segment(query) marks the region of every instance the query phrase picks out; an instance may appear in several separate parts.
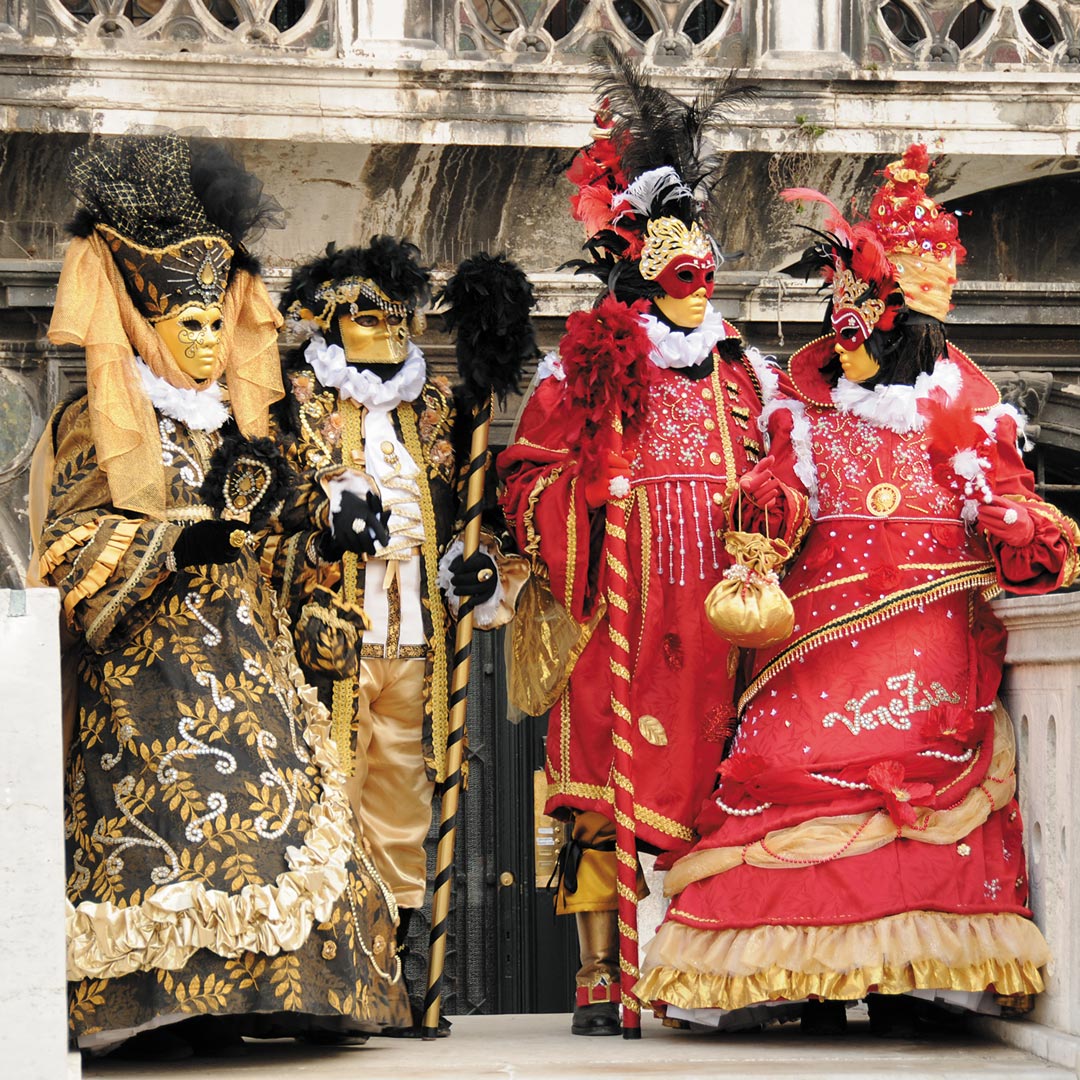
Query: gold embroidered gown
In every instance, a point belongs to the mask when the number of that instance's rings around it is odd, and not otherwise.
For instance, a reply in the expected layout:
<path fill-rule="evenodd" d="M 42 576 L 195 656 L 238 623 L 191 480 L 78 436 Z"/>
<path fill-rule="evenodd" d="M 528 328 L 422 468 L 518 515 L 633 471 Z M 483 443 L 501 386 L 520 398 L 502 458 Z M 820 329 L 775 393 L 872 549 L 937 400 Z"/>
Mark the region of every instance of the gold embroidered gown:
<path fill-rule="evenodd" d="M 290 635 L 260 575 L 257 558 L 246 550 L 237 563 L 168 570 L 165 559 L 186 524 L 214 516 L 198 492 L 219 436 L 157 414 L 168 495 L 167 520 L 150 520 L 112 509 L 106 477 L 98 468 L 85 399 L 57 412 L 52 428 L 55 468 L 42 546 L 42 578 L 59 588 L 68 627 L 78 638 L 78 716 L 65 767 L 70 1025 L 82 1045 L 107 1044 L 141 1029 L 201 1014 L 300 1013 L 355 1031 L 407 1023 L 409 1014 L 393 943 L 396 908 L 353 832 L 351 813 L 329 739 L 329 719 L 297 668 Z"/>

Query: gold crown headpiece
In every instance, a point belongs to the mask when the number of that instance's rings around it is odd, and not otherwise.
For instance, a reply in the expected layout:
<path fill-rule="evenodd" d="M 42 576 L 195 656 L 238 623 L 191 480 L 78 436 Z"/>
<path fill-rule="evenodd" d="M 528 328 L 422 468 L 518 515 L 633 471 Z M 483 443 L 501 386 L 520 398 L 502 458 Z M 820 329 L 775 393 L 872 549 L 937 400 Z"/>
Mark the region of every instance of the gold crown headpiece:
<path fill-rule="evenodd" d="M 655 280 L 676 257 L 685 256 L 703 260 L 713 257 L 713 252 L 707 235 L 697 222 L 689 226 L 679 219 L 671 217 L 649 219 L 639 267 L 642 278 L 648 281 Z"/>
<path fill-rule="evenodd" d="M 351 316 L 363 310 L 378 309 L 386 314 L 407 318 L 410 313 L 408 306 L 402 301 L 393 300 L 371 279 L 353 276 L 336 281 L 325 281 L 316 290 L 313 298 L 324 306 L 316 314 L 305 308 L 299 299 L 293 302 L 288 309 L 288 316 L 291 320 L 312 322 L 322 331 L 329 330 L 340 313 L 339 308 L 345 307 Z M 361 300 L 367 301 L 368 307 L 362 305 Z"/>

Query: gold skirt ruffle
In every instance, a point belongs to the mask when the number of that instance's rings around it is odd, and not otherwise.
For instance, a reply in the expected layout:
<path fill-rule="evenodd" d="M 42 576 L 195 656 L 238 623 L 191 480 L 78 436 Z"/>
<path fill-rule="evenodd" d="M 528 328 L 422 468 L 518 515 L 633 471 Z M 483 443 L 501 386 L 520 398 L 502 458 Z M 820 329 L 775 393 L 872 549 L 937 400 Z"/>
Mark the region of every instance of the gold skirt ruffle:
<path fill-rule="evenodd" d="M 1044 989 L 1039 969 L 1051 958 L 1045 939 L 1032 921 L 1014 913 L 960 915 L 927 911 L 916 911 L 851 925 L 797 927 L 765 925 L 748 929 L 706 931 L 667 921 L 650 944 L 642 974 L 633 991 L 644 1004 L 663 1004 L 685 1009 L 737 1009 L 769 1001 L 802 999 L 812 996 L 834 1000 L 855 1000 L 872 991 L 895 995 L 916 989 L 994 990 L 1000 995 L 1033 994 Z"/>
<path fill-rule="evenodd" d="M 189 880 L 161 887 L 141 903 L 123 907 L 110 903 L 67 903 L 67 978 L 73 982 L 86 978 L 116 978 L 141 970 L 178 970 L 197 952 L 205 948 L 222 957 L 234 957 L 248 950 L 270 956 L 297 950 L 306 942 L 316 923 L 327 920 L 349 883 L 348 860 L 355 856 L 386 897 L 396 922 L 396 907 L 354 834 L 352 812 L 344 789 L 344 777 L 330 734 L 330 717 L 313 688 L 306 685 L 295 659 L 285 615 L 279 612 L 279 637 L 275 651 L 299 695 L 303 736 L 321 773 L 321 799 L 309 810 L 310 824 L 300 845 L 286 848 L 287 869 L 273 884 L 248 885 L 233 894 Z"/>

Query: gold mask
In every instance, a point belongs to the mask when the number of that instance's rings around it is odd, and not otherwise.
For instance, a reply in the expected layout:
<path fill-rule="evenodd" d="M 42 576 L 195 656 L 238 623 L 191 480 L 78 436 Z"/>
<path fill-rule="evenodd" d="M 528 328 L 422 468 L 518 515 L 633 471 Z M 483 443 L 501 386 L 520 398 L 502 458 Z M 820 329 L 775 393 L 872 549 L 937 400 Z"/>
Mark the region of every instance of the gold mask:
<path fill-rule="evenodd" d="M 378 307 L 339 317 L 338 327 L 346 360 L 350 362 L 402 363 L 408 355 L 409 329 L 406 317 L 400 314 L 383 312 Z"/>
<path fill-rule="evenodd" d="M 833 349 L 839 357 L 844 376 L 849 381 L 853 383 L 863 383 L 874 377 L 880 371 L 880 366 L 868 352 L 863 344 L 852 350 L 848 349 L 842 344 L 837 342 Z"/>
<path fill-rule="evenodd" d="M 709 306 L 709 301 L 706 289 L 702 288 L 684 298 L 677 298 L 664 294 L 654 299 L 655 305 L 668 320 L 677 326 L 689 329 L 695 329 L 700 326 L 704 319 Z"/>
<path fill-rule="evenodd" d="M 178 312 L 153 323 L 154 328 L 165 344 L 180 370 L 199 383 L 206 380 L 215 368 L 223 323 L 221 309 L 216 305 L 206 307 L 196 304 L 190 304 Z"/>

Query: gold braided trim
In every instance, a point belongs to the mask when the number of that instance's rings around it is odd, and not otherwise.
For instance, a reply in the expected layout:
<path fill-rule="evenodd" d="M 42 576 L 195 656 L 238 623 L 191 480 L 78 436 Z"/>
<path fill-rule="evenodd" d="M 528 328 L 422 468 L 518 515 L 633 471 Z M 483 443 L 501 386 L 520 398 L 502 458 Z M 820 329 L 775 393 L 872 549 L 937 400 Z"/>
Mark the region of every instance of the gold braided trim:
<path fill-rule="evenodd" d="M 608 567 L 612 571 L 625 581 L 629 580 L 628 568 L 610 552 L 605 552 L 605 560 Z M 611 593 L 608 589 L 609 598 Z"/>
<path fill-rule="evenodd" d="M 623 664 L 611 658 L 609 665 L 611 672 L 615 675 L 629 683 L 630 679 L 630 672 Z"/>
<path fill-rule="evenodd" d="M 1046 942 L 1032 921 L 1014 913 L 962 915 L 930 911 L 913 911 L 862 923 L 819 926 L 763 926 L 737 930 L 701 930 L 673 921 L 665 922 L 650 945 L 642 977 L 632 991 L 647 1003 L 662 1003 L 685 1009 L 703 1008 L 732 1010 L 767 1001 L 797 1000 L 812 996 L 831 1000 L 858 999 L 872 990 L 893 995 L 919 989 L 953 989 L 978 992 L 992 988 L 999 994 L 1039 993 L 1044 987 L 1039 968 L 1051 959 Z"/>
<path fill-rule="evenodd" d="M 616 880 L 617 891 L 619 896 L 636 904 L 638 899 L 636 890 L 626 885 L 622 881 Z M 636 935 L 634 939 L 636 940 Z"/>
<path fill-rule="evenodd" d="M 617 860 L 626 866 L 636 871 L 637 867 L 637 861 L 633 855 L 620 848 L 616 848 L 616 854 Z"/>
<path fill-rule="evenodd" d="M 869 572 L 862 572 L 826 582 L 823 582 L 791 594 L 788 598 L 793 601 L 815 593 L 865 580 L 869 577 Z"/>
<path fill-rule="evenodd" d="M 1057 527 L 1068 544 L 1068 550 L 1060 588 L 1067 588 L 1074 584 L 1080 572 L 1080 529 L 1074 520 L 1043 500 L 1017 494 L 1010 494 L 1005 497 L 1023 505 L 1031 512 L 1048 520 Z"/>
<path fill-rule="evenodd" d="M 741 714 L 752 699 L 768 681 L 796 660 L 818 646 L 850 635 L 878 624 L 895 615 L 927 602 L 932 602 L 964 590 L 999 586 L 995 572 L 972 570 L 897 592 L 824 624 L 821 628 L 806 634 L 789 644 L 769 662 L 751 682 L 740 698 L 737 711 Z"/>
<path fill-rule="evenodd" d="M 82 576 L 80 581 L 64 596 L 63 607 L 65 612 L 69 617 L 79 602 L 94 595 L 104 587 L 116 570 L 122 558 L 132 544 L 139 530 L 139 522 L 131 519 L 121 519 L 116 521 L 102 550 L 93 564 Z M 105 526 L 103 521 L 96 532 Z"/>
<path fill-rule="evenodd" d="M 567 548 L 566 577 L 564 597 L 564 605 L 567 611 L 574 611 L 573 601 L 576 570 L 577 546 L 577 499 L 576 495 L 578 476 L 573 476 L 570 482 L 570 489 L 569 506 L 567 518 Z"/>
<path fill-rule="evenodd" d="M 939 810 L 918 807 L 915 824 L 898 826 L 885 810 L 818 818 L 767 833 L 763 838 L 748 845 L 698 849 L 677 860 L 664 878 L 664 893 L 673 897 L 693 883 L 744 865 L 773 870 L 797 869 L 866 854 L 902 838 L 940 846 L 958 842 L 986 822 L 990 814 L 1003 808 L 1015 794 L 1015 747 L 1012 723 L 1004 707 L 997 701 L 994 720 L 994 750 L 986 777 L 955 806 Z"/>
<path fill-rule="evenodd" d="M 281 658 L 281 680 L 296 689 L 301 734 L 320 773 L 319 800 L 309 808 L 309 825 L 301 844 L 284 849 L 288 868 L 272 884 L 248 885 L 233 894 L 191 880 L 163 886 L 140 903 L 121 908 L 111 903 L 66 903 L 67 980 L 90 978 L 116 978 L 141 970 L 179 970 L 199 949 L 207 949 L 221 957 L 235 957 L 249 951 L 271 956 L 301 949 L 318 923 L 330 920 L 336 902 L 344 895 L 349 881 L 347 865 L 354 845 L 353 818 L 336 755 L 330 741 L 330 716 L 302 675 L 294 656 L 286 618 L 282 621 L 270 655 Z M 387 890 L 372 866 L 365 864 L 365 872 L 385 896 Z"/>
<path fill-rule="evenodd" d="M 612 696 L 610 702 L 615 715 L 620 719 L 628 723 L 632 722 L 632 717 L 630 712 L 626 705 Z"/>
<path fill-rule="evenodd" d="M 640 530 L 640 598 L 641 616 L 636 655 L 641 656 L 641 648 L 647 622 L 647 612 L 652 560 L 652 522 L 646 487 L 642 485 L 637 490 L 637 507 Z"/>
<path fill-rule="evenodd" d="M 614 816 L 616 823 L 633 832 L 635 828 L 635 824 L 633 820 L 616 806 L 614 809 Z"/>
<path fill-rule="evenodd" d="M 605 525 L 605 530 L 607 535 L 625 542 L 627 539 L 627 534 L 624 527 L 616 524 L 610 520 L 606 520 Z"/>
<path fill-rule="evenodd" d="M 438 585 L 438 534 L 429 480 L 419 436 L 416 414 L 408 403 L 402 403 L 396 410 L 405 447 L 419 468 L 420 509 L 426 541 L 421 550 L 426 574 L 428 608 L 432 623 L 431 649 L 433 670 L 430 697 L 433 751 L 436 780 L 442 782 L 446 777 L 446 759 L 449 728 L 449 691 L 446 616 Z M 462 779 L 467 779 L 467 762 L 462 761 Z"/>
<path fill-rule="evenodd" d="M 630 645 L 629 640 L 620 632 L 614 629 L 609 626 L 609 638 L 614 645 L 629 656 Z"/>
<path fill-rule="evenodd" d="M 694 832 L 692 828 L 654 810 L 635 803 L 634 808 L 635 815 L 640 823 L 647 825 L 659 833 L 686 841 L 694 840 Z"/>
<path fill-rule="evenodd" d="M 610 605 L 618 609 L 624 613 L 629 615 L 629 606 L 627 601 L 619 594 L 612 592 L 608 592 L 608 601 Z"/>
<path fill-rule="evenodd" d="M 112 626 L 114 615 L 143 578 L 150 566 L 156 562 L 165 539 L 166 530 L 170 527 L 166 522 L 156 527 L 150 538 L 145 551 L 128 578 L 124 581 L 98 615 L 91 623 L 86 632 L 87 641 L 94 648 L 99 647 Z M 159 568 L 159 579 L 165 573 Z"/>
<path fill-rule="evenodd" d="M 562 474 L 564 467 L 560 465 L 554 468 L 535 483 L 528 497 L 527 504 L 522 523 L 526 536 L 524 552 L 534 566 L 540 561 L 540 535 L 535 526 L 535 517 L 540 497 L 544 490 L 556 482 Z"/>
<path fill-rule="evenodd" d="M 612 737 L 613 745 L 620 751 L 632 756 L 633 750 L 631 744 L 620 734 L 613 732 Z"/>
<path fill-rule="evenodd" d="M 726 414 L 720 376 L 720 363 L 714 362 L 711 379 L 717 420 L 717 430 L 720 434 L 725 470 L 724 475 L 729 491 L 735 484 L 738 470 L 736 466 L 728 416 Z"/>
<path fill-rule="evenodd" d="M 336 680 L 333 685 L 331 719 L 331 737 L 336 747 L 340 765 L 346 776 L 354 775 L 355 757 L 352 747 L 352 725 L 355 708 L 355 687 L 358 680 L 350 679 Z"/>
<path fill-rule="evenodd" d="M 632 781 L 618 770 L 613 767 L 612 772 L 612 779 L 615 787 L 620 788 L 628 792 L 632 795 L 634 794 L 634 786 Z"/>

